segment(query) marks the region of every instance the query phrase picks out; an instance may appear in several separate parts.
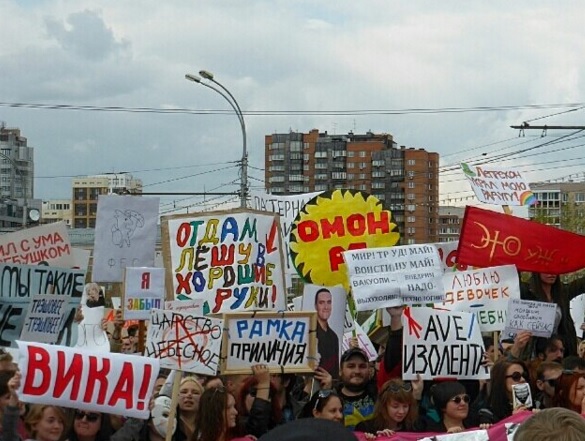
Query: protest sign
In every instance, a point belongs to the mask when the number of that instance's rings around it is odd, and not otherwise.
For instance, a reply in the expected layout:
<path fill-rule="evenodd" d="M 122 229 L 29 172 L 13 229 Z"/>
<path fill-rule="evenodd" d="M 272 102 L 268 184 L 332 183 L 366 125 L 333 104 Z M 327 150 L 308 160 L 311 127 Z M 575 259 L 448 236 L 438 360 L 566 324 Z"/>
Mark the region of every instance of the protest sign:
<path fill-rule="evenodd" d="M 566 231 L 550 226 L 509 215 L 467 206 L 462 227 L 457 254 L 457 261 L 462 264 L 466 264 L 478 267 L 485 267 L 514 264 L 519 271 L 536 272 L 555 274 L 561 274 L 575 271 L 585 267 L 585 254 L 581 251 L 585 246 L 585 236 Z"/>
<path fill-rule="evenodd" d="M 445 291 L 445 302 L 434 305 L 438 308 L 460 311 L 472 312 L 476 314 L 482 332 L 503 331 L 506 321 L 506 315 L 509 298 L 520 298 L 520 292 L 518 274 L 515 265 L 508 265 L 468 271 L 446 272 L 443 276 L 443 283 Z"/>
<path fill-rule="evenodd" d="M 305 203 L 321 193 L 316 192 L 293 195 L 275 195 L 251 190 L 251 207 L 256 210 L 279 213 L 281 238 L 284 250 L 286 275 L 297 275 L 297 271 L 292 263 L 290 255 L 290 250 L 289 237 L 293 222 Z"/>
<path fill-rule="evenodd" d="M 578 337 L 582 337 L 584 335 L 585 331 L 581 329 L 581 325 L 585 322 L 585 294 L 581 294 L 570 301 L 570 314 L 575 326 L 576 334 Z"/>
<path fill-rule="evenodd" d="M 252 365 L 265 364 L 273 372 L 309 373 L 315 371 L 317 346 L 314 332 L 316 325 L 316 314 L 312 312 L 291 312 L 273 313 L 265 312 L 253 314 L 247 313 L 224 314 L 225 329 L 222 346 L 222 360 L 224 364 L 220 371 L 224 374 L 250 374 Z"/>
<path fill-rule="evenodd" d="M 30 301 L 20 338 L 20 340 L 53 344 L 57 342 L 59 336 L 62 332 L 65 322 L 65 315 L 70 298 L 64 295 L 34 295 Z"/>
<path fill-rule="evenodd" d="M 333 286 L 341 284 L 348 288 L 346 268 L 342 253 L 348 250 L 393 246 L 400 240 L 396 225 L 392 220 L 391 212 L 384 209 L 381 201 L 369 194 L 354 190 L 338 189 L 322 193 L 305 204 L 293 223 L 289 237 L 292 262 L 300 276 L 308 283 L 324 286 Z"/>
<path fill-rule="evenodd" d="M 217 372 L 220 356 L 223 328 L 223 320 L 200 316 L 186 310 L 180 312 L 160 310 L 151 310 L 150 324 L 148 329 L 145 355 L 159 359 L 161 368 L 173 369 L 200 374 L 215 376 Z"/>
<path fill-rule="evenodd" d="M 149 402 L 159 370 L 159 360 L 143 357 L 110 353 L 95 353 L 67 347 L 17 341 L 19 349 L 19 358 L 18 362 L 22 375 L 19 397 L 23 402 L 61 406 L 70 408 L 146 419 L 149 415 Z"/>
<path fill-rule="evenodd" d="M 83 316 L 83 320 L 77 324 L 77 340 L 75 344 L 75 348 L 81 348 L 95 351 L 96 352 L 110 352 L 110 343 L 106 332 L 102 327 L 102 320 L 105 316 L 105 307 L 101 306 L 93 307 L 89 307 L 86 305 L 82 305 L 81 309 Z"/>
<path fill-rule="evenodd" d="M 439 310 L 423 307 L 406 308 L 403 314 L 403 351 L 402 364 L 403 380 L 415 380 L 419 373 L 424 380 L 440 378 L 472 379 L 477 380 L 490 378 L 489 369 L 483 365 L 483 355 L 485 351 L 481 333 L 475 315 L 471 313 Z"/>
<path fill-rule="evenodd" d="M 80 301 L 84 285 L 85 271 L 65 268 L 50 267 L 42 265 L 37 266 L 31 265 L 7 264 L 0 264 L 0 346 L 9 346 L 16 347 L 15 341 L 19 339 L 23 329 L 25 315 L 33 295 L 51 293 L 64 296 L 68 299 L 62 331 L 58 339 L 61 344 L 70 345 L 75 341 L 75 336 L 71 332 L 71 326 L 74 321 L 75 311 Z"/>
<path fill-rule="evenodd" d="M 181 312 L 187 310 L 194 315 L 198 315 L 205 316 L 210 312 L 204 308 L 204 302 L 201 300 L 176 300 L 172 301 L 164 301 L 164 309 L 173 311 L 177 312 Z"/>
<path fill-rule="evenodd" d="M 519 331 L 530 331 L 533 336 L 544 337 L 548 338 L 552 335 L 555 322 L 557 305 L 554 303 L 517 299 L 510 299 L 508 303 L 507 317 L 505 327 L 503 334 L 507 338 L 513 338 Z"/>
<path fill-rule="evenodd" d="M 237 210 L 228 212 L 215 212 L 184 215 L 166 216 L 162 218 L 163 252 L 167 274 L 167 290 L 172 287 L 172 292 L 167 294 L 167 300 L 203 300 L 212 313 L 242 310 L 284 310 L 286 295 L 282 249 L 277 215 L 249 210 Z"/>
<path fill-rule="evenodd" d="M 478 200 L 487 204 L 516 206 L 531 205 L 537 202 L 536 198 L 530 189 L 529 185 L 522 176 L 521 172 L 515 169 L 494 167 L 490 165 L 475 166 L 465 163 L 461 163 L 461 167 L 473 190 Z"/>
<path fill-rule="evenodd" d="M 346 261 L 352 290 L 357 310 L 372 310 L 385 307 L 398 306 L 402 304 L 420 304 L 443 301 L 444 295 L 442 276 L 443 272 L 441 261 L 436 246 L 429 245 L 413 245 L 350 251 L 342 253 Z"/>
<path fill-rule="evenodd" d="M 141 266 L 154 267 L 155 244 L 157 235 L 159 198 L 112 195 L 100 195 L 98 199 L 95 234 L 92 280 L 98 282 L 123 282 L 124 278 L 123 270 L 127 267 L 137 267 Z"/>
<path fill-rule="evenodd" d="M 71 252 L 71 246 L 65 222 L 58 222 L 31 228 L 25 229 L 0 236 L 0 262 L 10 264 L 36 265 L 41 264 L 48 264 L 59 267 L 70 268 L 74 266 L 75 262 Z"/>
<path fill-rule="evenodd" d="M 487 429 L 481 429 L 479 430 L 469 430 L 464 432 L 456 433 L 438 434 L 431 437 L 425 437 L 420 439 L 419 441 L 490 441 Z"/>
<path fill-rule="evenodd" d="M 370 339 L 360 325 L 356 323 L 355 326 L 355 332 L 359 347 L 367 353 L 369 361 L 374 361 L 378 358 L 378 354 Z M 350 348 L 350 340 L 354 337 L 353 332 L 345 332 L 342 343 L 342 353 Z"/>
<path fill-rule="evenodd" d="M 437 249 L 445 272 L 450 271 L 465 271 L 471 269 L 468 265 L 462 264 L 457 262 L 457 255 L 458 241 L 452 241 L 450 242 L 442 242 L 433 244 Z"/>
<path fill-rule="evenodd" d="M 124 319 L 145 320 L 150 319 L 150 309 L 162 309 L 165 293 L 165 272 L 164 268 L 148 268 L 144 267 L 136 268 L 125 268 L 122 308 Z"/>

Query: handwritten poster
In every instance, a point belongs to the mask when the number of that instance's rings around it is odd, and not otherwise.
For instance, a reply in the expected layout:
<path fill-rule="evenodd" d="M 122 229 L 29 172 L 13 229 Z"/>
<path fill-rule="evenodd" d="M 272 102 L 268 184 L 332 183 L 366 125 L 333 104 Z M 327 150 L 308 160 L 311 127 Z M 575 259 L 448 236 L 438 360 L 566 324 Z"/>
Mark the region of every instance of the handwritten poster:
<path fill-rule="evenodd" d="M 26 229 L 11 233 L 0 235 L 0 261 L 9 264 L 20 264 L 29 265 L 48 264 L 59 267 L 70 268 L 74 266 L 75 262 L 71 252 L 71 246 L 65 222 L 59 222 Z"/>
<path fill-rule="evenodd" d="M 404 328 L 402 365 L 403 379 L 408 380 L 416 379 L 418 373 L 424 380 L 431 380 L 437 377 L 445 378 L 472 379 L 476 380 L 489 378 L 489 371 L 482 363 L 485 350 L 481 333 L 474 314 L 464 312 L 446 311 L 423 307 L 406 308 L 403 315 L 403 324 Z"/>
<path fill-rule="evenodd" d="M 145 349 L 145 356 L 159 359 L 161 367 L 212 376 L 216 375 L 220 358 L 223 327 L 223 320 L 195 315 L 186 311 L 181 312 L 158 310 L 152 310 Z"/>
<path fill-rule="evenodd" d="M 150 319 L 150 310 L 155 309 L 162 309 L 165 293 L 165 273 L 164 268 L 149 268 L 143 267 L 135 268 L 131 267 L 125 269 L 123 308 L 123 316 L 125 320 L 146 320 Z"/>
<path fill-rule="evenodd" d="M 548 338 L 553 334 L 557 305 L 553 303 L 525 300 L 516 298 L 509 301 L 508 306 L 505 328 L 503 334 L 507 337 L 513 338 L 519 331 L 529 331 L 535 336 Z"/>
<path fill-rule="evenodd" d="M 19 356 L 18 363 L 22 373 L 21 387 L 18 394 L 24 402 L 61 406 L 76 409 L 145 419 L 149 417 L 149 402 L 159 370 L 158 360 L 150 358 L 128 355 L 109 353 L 98 354 L 67 347 L 17 341 Z"/>
<path fill-rule="evenodd" d="M 505 325 L 509 298 L 520 298 L 520 292 L 517 268 L 513 265 L 501 266 L 468 271 L 446 272 L 443 277 L 443 283 L 445 291 L 445 302 L 436 304 L 437 308 L 461 311 L 472 312 L 476 314 L 482 332 L 502 331 Z"/>
<path fill-rule="evenodd" d="M 60 344 L 69 345 L 74 344 L 76 336 L 71 333 L 71 326 L 74 321 L 75 311 L 80 302 L 84 287 L 85 271 L 54 267 L 30 265 L 10 264 L 5 263 L 0 265 L 0 346 L 7 347 L 16 347 L 15 341 L 19 339 L 22 332 L 26 314 L 33 295 L 51 293 L 64 296 L 67 300 L 64 324 L 58 340 Z"/>
<path fill-rule="evenodd" d="M 390 247 L 398 243 L 400 237 L 390 211 L 384 209 L 381 201 L 372 195 L 354 190 L 338 189 L 322 193 L 306 203 L 295 219 L 289 236 L 291 259 L 299 275 L 308 283 L 324 286 L 334 286 L 340 284 L 349 288 L 343 251 L 379 247 Z"/>
<path fill-rule="evenodd" d="M 360 325 L 356 323 L 355 328 L 356 337 L 360 348 L 365 351 L 368 356 L 369 361 L 374 361 L 378 358 L 378 354 L 375 348 L 370 339 Z M 354 337 L 353 332 L 346 332 L 343 337 L 342 348 L 342 353 L 350 348 L 350 340 Z"/>
<path fill-rule="evenodd" d="M 99 195 L 98 200 L 93 258 L 93 267 L 92 280 L 96 282 L 124 282 L 124 268 L 129 267 L 153 267 L 159 215 L 159 199 L 154 197 L 107 195 Z"/>
<path fill-rule="evenodd" d="M 581 337 L 584 335 L 585 331 L 581 329 L 581 325 L 585 322 L 585 294 L 581 294 L 570 301 L 570 313 L 574 323 L 577 337 Z"/>
<path fill-rule="evenodd" d="M 510 168 L 501 168 L 488 165 L 475 166 L 465 163 L 461 163 L 461 167 L 473 190 L 477 198 L 482 202 L 488 204 L 518 206 L 535 204 L 537 201 L 535 196 L 530 189 L 529 185 L 519 170 Z"/>
<path fill-rule="evenodd" d="M 252 315 L 248 313 L 236 313 L 224 315 L 226 329 L 222 346 L 222 358 L 225 364 L 222 369 L 222 373 L 250 373 L 252 365 L 265 364 L 273 372 L 312 372 L 316 366 L 316 346 L 315 333 L 310 331 L 315 329 L 316 323 L 315 313 L 305 312 L 287 312 L 285 313 L 259 313 Z"/>
<path fill-rule="evenodd" d="M 275 195 L 257 191 L 251 191 L 251 204 L 253 209 L 258 210 L 271 212 L 279 214 L 281 239 L 283 244 L 285 258 L 286 272 L 287 275 L 298 275 L 290 257 L 290 252 L 289 237 L 293 222 L 300 211 L 307 202 L 321 193 L 319 192 L 307 193 L 295 195 Z"/>
<path fill-rule="evenodd" d="M 172 216 L 163 217 L 163 252 L 167 274 L 167 289 L 172 286 L 172 293 L 169 297 L 178 300 L 203 300 L 205 306 L 213 313 L 243 310 L 284 310 L 286 294 L 282 248 L 279 232 L 279 222 L 276 215 L 264 212 L 235 210 L 235 211 Z"/>
<path fill-rule="evenodd" d="M 342 253 L 346 261 L 352 290 L 357 310 L 361 311 L 408 304 L 431 303 L 444 300 L 443 278 L 443 268 L 436 246 L 428 245 L 413 245 L 350 251 Z"/>
<path fill-rule="evenodd" d="M 24 341 L 30 341 L 53 344 L 57 342 L 63 331 L 65 323 L 65 316 L 70 299 L 67 295 L 41 295 L 33 295 L 29 304 L 20 339 Z"/>

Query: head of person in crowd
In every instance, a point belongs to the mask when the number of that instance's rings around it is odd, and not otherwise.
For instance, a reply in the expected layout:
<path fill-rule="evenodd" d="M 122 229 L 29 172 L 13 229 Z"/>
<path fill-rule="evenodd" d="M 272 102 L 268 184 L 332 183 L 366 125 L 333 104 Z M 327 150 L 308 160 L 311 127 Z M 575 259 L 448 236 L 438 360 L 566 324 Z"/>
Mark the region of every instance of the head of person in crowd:
<path fill-rule="evenodd" d="M 256 399 L 258 380 L 255 376 L 249 376 L 241 383 L 238 396 L 236 398 L 236 407 L 241 418 L 245 419 L 249 414 Z M 269 427 L 273 427 L 281 421 L 282 417 L 282 409 L 277 396 L 277 388 L 271 381 L 269 392 L 269 396 L 271 411 Z"/>
<path fill-rule="evenodd" d="M 315 297 L 315 309 L 317 313 L 317 318 L 322 327 L 327 324 L 329 318 L 330 318 L 332 310 L 332 295 L 330 291 L 326 288 L 321 288 L 316 292 Z"/>
<path fill-rule="evenodd" d="M 340 378 L 343 385 L 344 393 L 348 392 L 357 394 L 364 391 L 370 379 L 369 359 L 367 354 L 361 348 L 354 347 L 345 351 L 341 356 L 340 369 Z"/>
<path fill-rule="evenodd" d="M 343 405 L 341 399 L 333 389 L 323 389 L 314 393 L 303 409 L 303 417 L 311 417 L 330 420 L 337 422 L 343 422 Z"/>
<path fill-rule="evenodd" d="M 164 385 L 170 373 L 168 369 L 160 369 L 159 373 L 156 380 L 155 381 L 153 392 L 153 398 L 156 398 L 160 392 Z"/>
<path fill-rule="evenodd" d="M 542 362 L 538 367 L 536 373 L 536 378 L 535 387 L 541 394 L 539 398 L 542 402 L 543 407 L 552 407 L 552 397 L 555 395 L 557 379 L 561 376 L 563 369 L 561 364 L 554 362 Z"/>
<path fill-rule="evenodd" d="M 14 373 L 10 371 L 0 371 L 0 411 L 5 408 L 8 404 L 10 399 L 10 391 L 8 383 L 12 377 L 13 377 Z"/>
<path fill-rule="evenodd" d="M 182 379 L 180 383 L 178 403 L 178 408 L 181 415 L 196 415 L 200 407 L 200 398 L 204 390 L 203 386 L 197 378 L 193 376 L 189 376 Z"/>
<path fill-rule="evenodd" d="M 90 412 L 79 410 L 74 411 L 74 418 L 73 423 L 66 437 L 68 441 L 109 441 L 113 433 L 111 422 L 109 415 L 96 412 Z"/>
<path fill-rule="evenodd" d="M 584 340 L 580 342 L 578 348 L 578 354 L 581 358 L 585 359 L 585 340 Z"/>
<path fill-rule="evenodd" d="M 258 441 L 356 441 L 357 439 L 353 432 L 337 422 L 316 418 L 302 418 L 279 426 L 260 437 Z"/>
<path fill-rule="evenodd" d="M 155 432 L 162 437 L 166 437 L 167 431 L 170 430 L 174 432 L 176 428 L 176 421 L 173 421 L 172 427 L 169 421 L 170 410 L 172 403 L 172 390 L 175 377 L 178 373 L 178 371 L 172 370 L 165 379 L 165 372 L 157 378 L 157 383 L 155 383 L 155 389 L 150 407 L 150 411 L 151 417 L 149 421 L 149 429 Z M 157 384 L 161 378 L 164 380 L 157 392 Z"/>
<path fill-rule="evenodd" d="M 534 414 L 520 425 L 514 435 L 514 441 L 548 441 L 552 440 L 559 441 L 582 441 L 585 430 L 585 418 L 574 412 L 561 408 L 550 408 Z"/>
<path fill-rule="evenodd" d="M 391 379 L 384 384 L 380 391 L 374 410 L 373 420 L 377 427 L 381 427 L 395 431 L 404 430 L 411 431 L 418 416 L 418 404 L 413 395 L 413 390 L 411 382 L 405 382 L 400 379 Z"/>
<path fill-rule="evenodd" d="M 557 335 L 553 335 L 547 339 L 545 338 L 538 338 L 536 342 L 535 350 L 536 354 L 541 361 L 549 361 L 561 363 L 563 359 L 564 355 L 565 349 L 563 341 L 561 337 Z"/>
<path fill-rule="evenodd" d="M 464 420 L 468 417 L 470 401 L 470 397 L 466 392 L 465 387 L 460 383 L 456 381 L 447 381 L 435 384 L 431 387 L 430 392 L 431 401 L 436 409 L 439 413 L 441 420 L 446 432 L 457 428 L 464 430 Z"/>
<path fill-rule="evenodd" d="M 238 413 L 234 396 L 227 391 L 225 387 L 213 387 L 205 390 L 201 396 L 200 403 L 200 409 L 195 420 L 195 430 L 190 441 L 226 441 L 232 438 L 232 434 L 236 427 Z"/>
<path fill-rule="evenodd" d="M 105 299 L 103 291 L 97 283 L 91 282 L 86 285 L 86 292 L 87 294 L 86 305 L 91 308 L 94 307 L 105 306 Z"/>
<path fill-rule="evenodd" d="M 25 426 L 32 439 L 36 441 L 61 441 L 64 432 L 66 419 L 63 410 L 57 406 L 47 405 L 35 404 L 30 407 L 25 419 Z"/>
<path fill-rule="evenodd" d="M 127 334 L 131 341 L 135 352 L 136 352 L 138 344 L 139 326 L 135 324 L 133 324 L 127 328 Z"/>
<path fill-rule="evenodd" d="M 131 354 L 135 353 L 134 346 L 130 337 L 127 336 L 122 338 L 121 343 L 120 352 L 124 354 Z"/>
<path fill-rule="evenodd" d="M 552 400 L 553 407 L 562 407 L 580 413 L 582 413 L 585 409 L 582 409 L 582 403 L 585 396 L 585 374 L 575 373 L 571 371 L 563 371 L 562 375 L 557 379 L 556 383 L 555 394 Z"/>
<path fill-rule="evenodd" d="M 16 372 L 17 368 L 12 356 L 8 351 L 3 348 L 0 348 L 0 372 L 5 371 L 7 371 L 13 374 Z"/>
<path fill-rule="evenodd" d="M 487 353 L 490 360 L 490 361 L 494 362 L 502 355 L 501 352 L 498 347 L 494 343 L 494 339 L 490 336 L 483 336 L 484 347 L 485 347 Z"/>
<path fill-rule="evenodd" d="M 225 387 L 223 379 L 221 376 L 209 376 L 204 379 L 203 385 L 205 390 L 214 388 Z"/>
<path fill-rule="evenodd" d="M 493 366 L 490 375 L 490 392 L 488 398 L 488 404 L 494 416 L 494 423 L 512 415 L 513 410 L 512 406 L 513 396 L 513 384 L 519 384 L 526 383 L 528 379 L 528 371 L 523 361 L 509 357 L 500 358 Z"/>
<path fill-rule="evenodd" d="M 580 373 L 585 373 L 585 359 L 575 355 L 571 355 L 563 359 L 562 363 L 563 369 Z"/>

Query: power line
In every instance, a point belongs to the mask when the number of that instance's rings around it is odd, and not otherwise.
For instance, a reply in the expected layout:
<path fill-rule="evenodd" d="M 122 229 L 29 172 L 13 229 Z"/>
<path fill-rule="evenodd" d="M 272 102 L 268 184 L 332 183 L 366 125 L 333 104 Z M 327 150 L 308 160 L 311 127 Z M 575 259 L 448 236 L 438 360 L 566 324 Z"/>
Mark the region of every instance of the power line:
<path fill-rule="evenodd" d="M 489 106 L 459 107 L 424 108 L 386 109 L 362 109 L 340 110 L 255 110 L 241 111 L 245 116 L 258 116 L 309 115 L 335 116 L 386 115 L 429 114 L 462 113 L 538 109 L 571 108 L 578 110 L 585 107 L 585 103 L 557 103 L 553 104 L 536 104 Z M 135 113 L 215 115 L 233 115 L 232 110 L 212 110 L 181 108 L 133 107 L 121 106 L 99 106 L 64 104 L 30 103 L 0 102 L 0 107 L 52 110 L 87 111 Z"/>

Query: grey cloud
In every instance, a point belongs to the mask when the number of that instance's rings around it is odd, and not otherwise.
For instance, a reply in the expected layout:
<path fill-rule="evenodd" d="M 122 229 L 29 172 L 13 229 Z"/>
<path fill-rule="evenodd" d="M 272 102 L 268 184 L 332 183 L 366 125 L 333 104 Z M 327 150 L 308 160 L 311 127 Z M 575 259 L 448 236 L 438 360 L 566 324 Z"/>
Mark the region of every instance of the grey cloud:
<path fill-rule="evenodd" d="M 86 59 L 96 61 L 103 60 L 114 54 L 118 53 L 127 49 L 128 44 L 125 40 L 117 41 L 111 28 L 107 27 L 105 22 L 99 14 L 93 11 L 86 10 L 84 11 L 70 14 L 66 20 L 67 26 L 61 21 L 50 18 L 46 18 L 45 23 L 48 34 L 58 42 L 63 49 Z"/>

